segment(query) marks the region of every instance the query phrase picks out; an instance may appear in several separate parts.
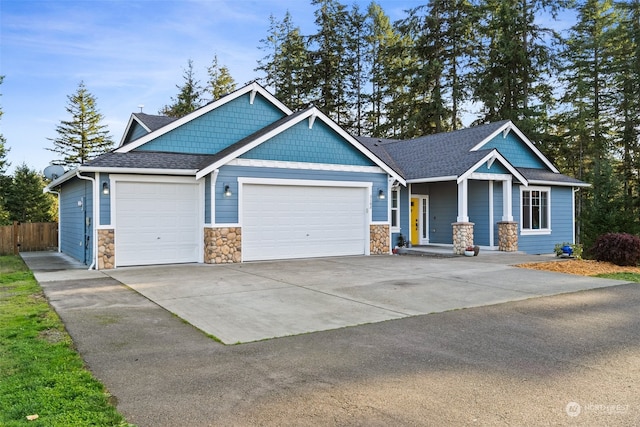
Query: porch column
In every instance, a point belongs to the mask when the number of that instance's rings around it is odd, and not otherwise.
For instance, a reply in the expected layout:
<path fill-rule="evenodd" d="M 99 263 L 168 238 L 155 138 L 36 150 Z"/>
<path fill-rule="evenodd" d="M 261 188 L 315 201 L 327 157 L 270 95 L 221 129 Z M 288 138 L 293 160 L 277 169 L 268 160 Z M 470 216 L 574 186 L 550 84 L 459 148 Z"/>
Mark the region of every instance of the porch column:
<path fill-rule="evenodd" d="M 465 223 L 469 222 L 468 211 L 468 181 L 469 180 L 465 179 L 458 183 L 458 210 L 457 223 Z"/>
<path fill-rule="evenodd" d="M 512 204 L 512 177 L 508 177 L 510 178 L 502 182 L 503 192 L 503 212 L 502 221 L 513 221 Z"/>
<path fill-rule="evenodd" d="M 502 221 L 498 223 L 498 228 L 499 244 L 498 251 L 514 252 L 518 251 L 518 223 L 511 221 Z"/>
<path fill-rule="evenodd" d="M 453 250 L 454 254 L 462 255 L 468 246 L 474 246 L 474 223 L 468 222 L 457 222 L 452 224 L 453 230 Z"/>

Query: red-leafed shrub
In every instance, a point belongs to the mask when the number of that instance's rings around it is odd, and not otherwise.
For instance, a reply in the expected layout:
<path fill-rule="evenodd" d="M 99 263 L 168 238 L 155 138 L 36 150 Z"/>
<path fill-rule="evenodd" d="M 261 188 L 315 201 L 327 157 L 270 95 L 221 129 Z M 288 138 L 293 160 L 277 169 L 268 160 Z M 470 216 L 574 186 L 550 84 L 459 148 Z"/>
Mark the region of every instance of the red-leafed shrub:
<path fill-rule="evenodd" d="M 610 262 L 620 266 L 637 266 L 640 262 L 640 237 L 626 233 L 607 233 L 598 237 L 590 251 L 596 260 Z"/>

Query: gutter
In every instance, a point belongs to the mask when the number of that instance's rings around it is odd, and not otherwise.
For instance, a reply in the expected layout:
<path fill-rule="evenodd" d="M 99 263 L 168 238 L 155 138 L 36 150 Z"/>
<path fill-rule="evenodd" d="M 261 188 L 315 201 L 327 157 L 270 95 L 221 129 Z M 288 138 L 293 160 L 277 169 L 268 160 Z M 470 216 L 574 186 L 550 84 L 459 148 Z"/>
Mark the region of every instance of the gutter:
<path fill-rule="evenodd" d="M 76 176 L 80 179 L 87 180 L 92 182 L 93 189 L 92 193 L 93 197 L 92 210 L 92 219 L 93 223 L 92 228 L 92 233 L 93 237 L 92 244 L 93 248 L 92 253 L 92 262 L 88 269 L 89 270 L 93 269 L 97 270 L 96 259 L 97 261 L 97 231 L 96 220 L 98 219 L 97 212 L 99 204 L 99 197 L 95 178 L 80 175 L 80 170 L 76 170 Z"/>

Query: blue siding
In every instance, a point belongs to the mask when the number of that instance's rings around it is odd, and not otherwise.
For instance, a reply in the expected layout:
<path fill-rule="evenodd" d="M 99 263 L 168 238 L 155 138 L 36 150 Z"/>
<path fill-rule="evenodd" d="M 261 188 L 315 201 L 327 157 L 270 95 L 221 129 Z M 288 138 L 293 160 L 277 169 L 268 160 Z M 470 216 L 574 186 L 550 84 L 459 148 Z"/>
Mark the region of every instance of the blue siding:
<path fill-rule="evenodd" d="M 236 166 L 225 166 L 220 169 L 215 189 L 215 223 L 238 223 L 238 177 L 305 180 L 351 181 L 373 182 L 372 191 L 376 193 L 378 188 L 387 189 L 387 174 L 301 170 L 297 169 L 260 168 Z M 372 221 L 388 221 L 387 199 L 383 200 L 372 197 Z M 224 185 L 229 185 L 232 195 L 227 198 L 224 194 Z"/>
<path fill-rule="evenodd" d="M 503 209 L 503 183 L 498 181 L 493 183 L 494 187 L 494 191 L 493 195 L 494 199 L 494 245 L 498 247 L 499 239 L 499 232 L 497 223 L 502 221 Z"/>
<path fill-rule="evenodd" d="M 60 251 L 86 264 L 90 264 L 92 259 L 93 218 L 92 217 L 92 191 L 91 182 L 75 178 L 65 183 L 60 192 L 60 228 L 61 244 Z M 78 206 L 78 201 L 82 201 L 82 206 Z M 87 226 L 87 218 L 91 222 Z"/>
<path fill-rule="evenodd" d="M 241 158 L 285 161 L 366 166 L 374 165 L 374 163 L 324 123 L 320 121 L 315 122 L 312 129 L 309 129 L 308 120 L 303 121 L 288 129 L 241 156 Z"/>
<path fill-rule="evenodd" d="M 489 212 L 489 181 L 472 181 L 469 181 L 468 195 L 468 209 L 470 222 L 474 223 L 474 244 L 484 246 L 490 245 Z"/>
<path fill-rule="evenodd" d="M 538 168 L 547 169 L 547 167 L 529 147 L 512 132 L 511 132 L 503 139 L 502 132 L 482 147 L 482 149 L 489 149 L 496 148 L 513 166 L 517 167 Z"/>
<path fill-rule="evenodd" d="M 111 225 L 111 215 L 110 194 L 105 195 L 101 190 L 100 192 L 99 199 L 100 207 L 99 205 L 100 217 L 100 225 Z M 100 174 L 99 184 L 98 188 L 102 189 L 103 182 L 107 182 L 111 192 L 112 184 L 108 174 Z"/>
<path fill-rule="evenodd" d="M 497 161 L 495 161 L 490 168 L 488 168 L 486 162 L 473 172 L 481 173 L 496 174 L 510 174 L 510 173 L 502 164 Z"/>
<path fill-rule="evenodd" d="M 259 94 L 254 98 L 254 103 L 250 104 L 250 97 L 248 93 L 221 106 L 216 109 L 193 120 L 137 148 L 139 150 L 173 152 L 200 154 L 215 154 L 232 144 L 282 118 L 286 115 L 274 106 Z"/>
<path fill-rule="evenodd" d="M 430 224 L 430 243 L 441 244 L 453 244 L 453 238 L 452 223 L 456 222 L 457 218 L 457 183 L 454 181 L 439 183 L 429 185 Z"/>
<path fill-rule="evenodd" d="M 147 130 L 138 123 L 134 121 L 130 130 L 129 135 L 130 135 L 125 144 L 129 142 L 137 139 L 149 133 Z"/>
<path fill-rule="evenodd" d="M 569 242 L 573 242 L 572 204 L 573 192 L 572 187 L 551 187 L 551 227 L 552 233 L 549 235 L 519 235 L 519 250 L 531 254 L 546 254 L 553 253 L 555 243 Z M 520 190 L 519 186 L 513 186 L 513 195 L 514 204 L 513 208 L 514 218 L 521 225 L 520 210 Z"/>
<path fill-rule="evenodd" d="M 410 240 L 410 210 L 409 189 L 401 186 L 400 189 L 399 210 L 400 222 L 400 234 L 402 234 L 406 242 Z M 398 236 L 396 235 L 394 239 L 394 247 L 397 240 Z"/>

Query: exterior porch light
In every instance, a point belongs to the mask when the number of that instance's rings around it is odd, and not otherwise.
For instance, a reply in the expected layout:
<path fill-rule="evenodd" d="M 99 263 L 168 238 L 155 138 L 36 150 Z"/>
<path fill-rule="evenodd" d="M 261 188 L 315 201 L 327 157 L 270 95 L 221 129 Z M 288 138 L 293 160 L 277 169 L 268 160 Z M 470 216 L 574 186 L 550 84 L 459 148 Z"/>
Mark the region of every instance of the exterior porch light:
<path fill-rule="evenodd" d="M 104 195 L 108 195 L 110 191 L 109 189 L 109 185 L 107 181 L 103 181 L 102 186 L 102 192 Z"/>
<path fill-rule="evenodd" d="M 378 197 L 380 200 L 384 200 L 386 197 L 385 193 L 384 192 L 382 189 L 379 189 L 378 193 Z"/>
<path fill-rule="evenodd" d="M 230 197 L 232 194 L 232 192 L 229 185 L 228 184 L 224 184 L 224 193 L 223 193 L 225 197 Z"/>

